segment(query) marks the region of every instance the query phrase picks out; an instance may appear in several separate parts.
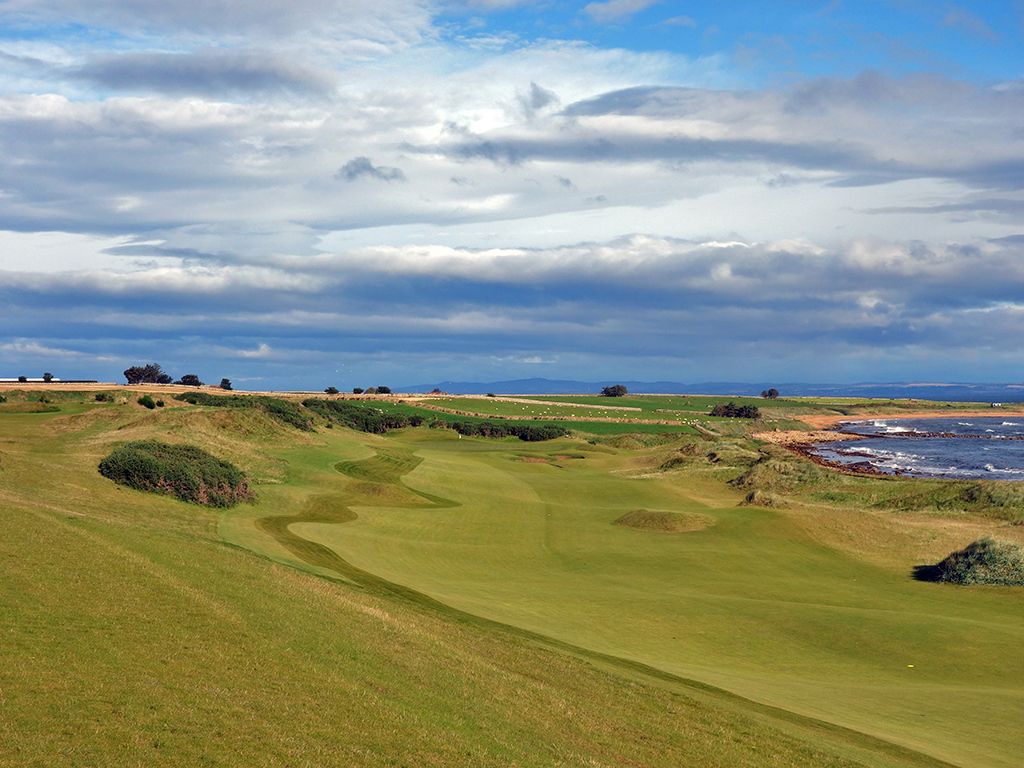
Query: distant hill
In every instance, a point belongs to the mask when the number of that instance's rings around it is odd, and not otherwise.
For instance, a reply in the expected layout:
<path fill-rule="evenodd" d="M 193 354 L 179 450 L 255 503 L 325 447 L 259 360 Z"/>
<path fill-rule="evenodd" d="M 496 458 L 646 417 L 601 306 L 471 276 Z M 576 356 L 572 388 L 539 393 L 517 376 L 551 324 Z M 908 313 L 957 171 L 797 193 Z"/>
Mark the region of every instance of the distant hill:
<path fill-rule="evenodd" d="M 910 398 L 936 400 L 996 402 L 1024 402 L 1024 384 L 909 382 L 841 384 L 708 382 L 685 383 L 666 381 L 649 382 L 624 380 L 607 380 L 593 382 L 537 378 L 491 382 L 461 382 L 451 381 L 403 386 L 398 390 L 405 392 L 428 392 L 436 388 L 454 394 L 577 394 L 598 393 L 604 386 L 622 384 L 634 393 L 672 394 L 759 395 L 765 388 L 776 387 L 783 396 L 839 396 L 885 398 Z"/>

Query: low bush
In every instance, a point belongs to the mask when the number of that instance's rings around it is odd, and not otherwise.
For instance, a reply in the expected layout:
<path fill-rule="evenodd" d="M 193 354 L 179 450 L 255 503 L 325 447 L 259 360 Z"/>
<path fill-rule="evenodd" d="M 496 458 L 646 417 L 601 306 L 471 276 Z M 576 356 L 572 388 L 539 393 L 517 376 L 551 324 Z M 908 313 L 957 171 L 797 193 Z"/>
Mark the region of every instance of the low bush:
<path fill-rule="evenodd" d="M 111 393 L 107 392 L 100 392 L 95 394 L 95 402 L 114 402 L 115 398 Z"/>
<path fill-rule="evenodd" d="M 954 552 L 934 566 L 925 566 L 917 569 L 918 578 L 941 582 L 965 585 L 984 584 L 1024 586 L 1024 548 L 1014 543 L 999 541 L 986 537 L 973 542 L 963 549 Z"/>
<path fill-rule="evenodd" d="M 156 441 L 133 441 L 118 447 L 99 463 L 99 473 L 120 484 L 144 491 L 175 496 L 181 500 L 210 506 L 227 507 L 252 498 L 246 477 L 242 471 L 228 462 L 219 459 L 195 446 L 163 443 Z"/>
<path fill-rule="evenodd" d="M 386 413 L 368 404 L 341 400 L 328 400 L 317 398 L 311 398 L 303 401 L 303 406 L 331 422 L 336 422 L 355 430 L 377 434 L 383 434 L 391 430 L 424 424 L 423 416 Z"/>
<path fill-rule="evenodd" d="M 195 405 L 262 410 L 274 419 L 304 431 L 311 431 L 313 427 L 311 418 L 297 403 L 279 398 L 245 395 L 213 395 L 203 392 L 189 392 L 176 395 L 175 399 Z"/>
<path fill-rule="evenodd" d="M 303 401 L 303 406 L 331 422 L 335 422 L 359 431 L 382 434 L 394 429 L 420 426 L 427 422 L 423 415 L 415 414 L 402 414 L 385 412 L 367 402 L 311 398 Z M 427 425 L 432 428 L 450 428 L 463 435 L 499 438 L 514 436 L 525 441 L 541 441 L 563 436 L 569 433 L 565 428 L 550 424 L 526 424 L 511 422 L 493 422 L 481 420 L 453 420 L 433 419 Z"/>
<path fill-rule="evenodd" d="M 447 425 L 452 429 L 463 435 L 470 436 L 479 436 L 493 438 L 501 438 L 513 436 L 525 441 L 531 442 L 542 441 L 562 437 L 568 434 L 568 430 L 563 427 L 552 424 L 524 424 L 478 421 L 452 421 Z"/>
<path fill-rule="evenodd" d="M 150 395 L 146 394 L 138 398 L 137 403 L 150 410 L 156 408 L 156 403 Z"/>

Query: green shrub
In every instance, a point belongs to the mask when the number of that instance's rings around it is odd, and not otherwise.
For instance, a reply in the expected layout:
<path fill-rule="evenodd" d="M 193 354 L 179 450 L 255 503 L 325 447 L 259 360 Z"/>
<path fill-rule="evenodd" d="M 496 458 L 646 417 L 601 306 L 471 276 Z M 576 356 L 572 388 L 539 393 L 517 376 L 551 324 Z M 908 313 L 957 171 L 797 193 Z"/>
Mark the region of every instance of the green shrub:
<path fill-rule="evenodd" d="M 175 399 L 197 405 L 212 407 L 223 407 L 261 410 L 276 420 L 304 431 L 313 430 L 312 419 L 297 403 L 279 398 L 263 396 L 233 395 L 213 395 L 202 392 L 188 392 L 177 395 Z"/>
<path fill-rule="evenodd" d="M 502 438 L 512 436 L 517 437 L 521 440 L 531 442 L 542 441 L 565 436 L 569 433 L 566 428 L 552 424 L 523 424 L 481 421 L 452 421 L 448 426 L 464 436 L 480 436 L 494 438 Z"/>
<path fill-rule="evenodd" d="M 156 403 L 150 395 L 146 394 L 138 398 L 137 402 L 141 405 L 148 409 L 153 409 L 156 407 Z"/>
<path fill-rule="evenodd" d="M 928 580 L 965 585 L 988 584 L 1024 586 L 1024 548 L 1012 543 L 999 541 L 986 537 L 970 544 L 962 550 L 955 551 L 934 566 L 927 566 L 917 569 L 918 577 Z"/>
<path fill-rule="evenodd" d="M 421 416 L 386 413 L 368 403 L 342 400 L 328 400 L 317 398 L 311 398 L 303 401 L 303 406 L 331 422 L 336 422 L 355 430 L 377 434 L 383 434 L 391 430 L 420 425 L 426 420 Z"/>
<path fill-rule="evenodd" d="M 422 415 L 390 413 L 384 411 L 367 402 L 311 398 L 303 401 L 303 406 L 330 421 L 336 422 L 355 430 L 383 435 L 390 430 L 423 425 L 427 421 Z M 480 420 L 448 420 L 434 419 L 427 425 L 432 428 L 449 428 L 467 436 L 479 436 L 497 438 L 513 436 L 525 441 L 541 441 L 563 436 L 569 433 L 565 428 L 550 424 L 525 424 L 510 422 L 495 422 Z"/>
<path fill-rule="evenodd" d="M 133 441 L 120 446 L 99 463 L 99 473 L 120 484 L 141 490 L 175 496 L 181 500 L 210 506 L 227 507 L 252 498 L 246 477 L 237 467 L 210 454 L 196 446 L 167 444 L 156 441 Z"/>
<path fill-rule="evenodd" d="M 161 408 L 165 407 L 165 403 L 162 399 L 156 401 L 156 407 Z"/>
<path fill-rule="evenodd" d="M 100 392 L 95 394 L 95 402 L 114 402 L 114 397 L 111 393 L 105 392 Z"/>

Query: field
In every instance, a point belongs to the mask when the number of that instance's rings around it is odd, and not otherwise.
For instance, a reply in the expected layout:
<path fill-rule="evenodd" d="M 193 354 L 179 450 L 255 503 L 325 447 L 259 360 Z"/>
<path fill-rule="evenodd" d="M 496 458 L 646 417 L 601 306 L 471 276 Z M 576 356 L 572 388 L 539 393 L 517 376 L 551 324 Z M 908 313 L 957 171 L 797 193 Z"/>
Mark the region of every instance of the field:
<path fill-rule="evenodd" d="M 0 545 L 5 642 L 0 649 L 0 765 L 271 765 L 1018 766 L 1024 707 L 1024 590 L 1005 587 L 957 587 L 914 581 L 913 566 L 932 562 L 984 533 L 1024 542 L 1015 500 L 998 509 L 965 508 L 943 483 L 839 477 L 737 434 L 683 432 L 636 438 L 592 432 L 541 443 L 473 438 L 424 427 L 377 436 L 336 428 L 302 433 L 255 411 L 172 405 L 150 412 L 128 401 L 102 405 L 70 394 L 37 413 L 38 399 L 13 397 L 0 416 L 0 509 L 6 534 Z M 219 511 L 116 486 L 95 470 L 113 445 L 139 438 L 193 443 L 241 467 L 255 482 L 257 502 Z M 804 412 L 825 413 L 836 405 L 776 401 L 781 424 Z M 754 486 L 775 494 L 776 508 L 742 503 Z M 704 410 L 697 398 L 681 398 L 664 408 Z M 646 398 L 622 398 L 619 403 L 656 411 Z"/>

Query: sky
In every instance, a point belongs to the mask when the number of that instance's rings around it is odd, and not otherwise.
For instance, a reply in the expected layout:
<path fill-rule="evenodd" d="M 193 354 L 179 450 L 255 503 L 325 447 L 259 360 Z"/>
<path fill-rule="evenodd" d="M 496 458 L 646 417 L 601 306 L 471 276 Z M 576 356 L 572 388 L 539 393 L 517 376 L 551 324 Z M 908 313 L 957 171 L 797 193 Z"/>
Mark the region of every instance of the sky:
<path fill-rule="evenodd" d="M 1024 375 L 1024 1 L 889 0 L 689 1 L 367 0 L 0 0 L 0 374 L 118 380 L 127 366 L 156 361 L 176 377 L 188 372 L 246 389 L 303 389 L 525 378 L 780 382 L 939 381 L 1014 382 Z"/>

